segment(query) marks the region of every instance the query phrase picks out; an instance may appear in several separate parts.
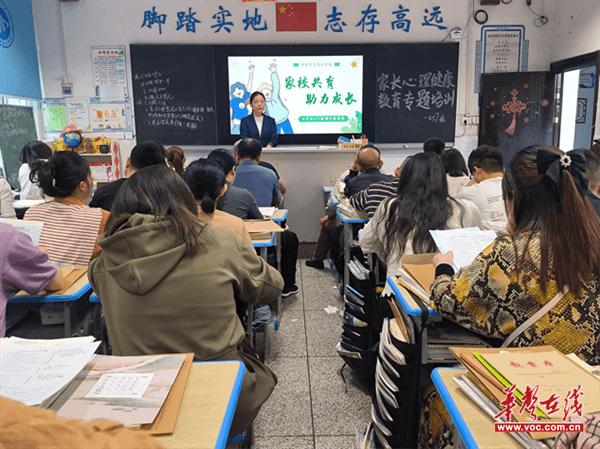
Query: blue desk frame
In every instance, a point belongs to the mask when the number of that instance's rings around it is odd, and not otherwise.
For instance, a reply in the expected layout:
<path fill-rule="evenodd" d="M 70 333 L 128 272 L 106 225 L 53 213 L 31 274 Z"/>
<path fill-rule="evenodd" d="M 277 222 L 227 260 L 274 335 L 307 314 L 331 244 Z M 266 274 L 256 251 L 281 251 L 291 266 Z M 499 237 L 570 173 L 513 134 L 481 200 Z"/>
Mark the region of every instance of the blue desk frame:
<path fill-rule="evenodd" d="M 403 311 L 408 315 L 414 317 L 422 317 L 422 310 L 418 306 L 414 306 L 407 301 L 397 287 L 392 276 L 388 276 L 386 282 L 393 292 L 396 300 L 402 311 Z M 441 317 L 437 311 L 428 307 L 428 315 L 433 318 Z"/>
<path fill-rule="evenodd" d="M 282 215 L 277 217 L 271 217 L 271 220 L 276 223 L 281 223 L 287 220 L 287 219 L 289 215 L 289 210 L 287 209 L 279 209 L 275 212 L 280 211 L 282 212 Z"/>
<path fill-rule="evenodd" d="M 478 446 L 470 430 L 464 420 L 455 402 L 440 376 L 440 370 L 452 370 L 457 372 L 457 374 L 467 371 L 463 368 L 436 368 L 432 371 L 431 376 L 432 380 L 450 416 L 463 444 L 466 449 L 478 449 Z"/>
<path fill-rule="evenodd" d="M 55 294 L 43 295 L 31 295 L 12 297 L 10 300 L 10 304 L 43 303 L 63 303 L 64 327 L 65 338 L 72 337 L 72 328 L 70 308 L 72 304 L 85 296 L 92 288 L 89 282 L 86 282 L 79 290 L 72 294 L 68 295 L 59 295 Z"/>

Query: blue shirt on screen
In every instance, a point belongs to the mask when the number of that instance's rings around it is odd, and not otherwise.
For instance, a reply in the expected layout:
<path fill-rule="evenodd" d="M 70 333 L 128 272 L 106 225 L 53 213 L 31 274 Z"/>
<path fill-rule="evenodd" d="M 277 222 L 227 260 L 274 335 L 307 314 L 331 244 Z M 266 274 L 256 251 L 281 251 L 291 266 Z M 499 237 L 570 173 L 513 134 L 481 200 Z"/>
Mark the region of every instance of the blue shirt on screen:
<path fill-rule="evenodd" d="M 234 183 L 235 186 L 246 189 L 252 193 L 259 207 L 269 207 L 273 205 L 273 199 L 278 200 L 281 195 L 278 184 L 277 177 L 273 171 L 259 165 L 253 161 L 249 160 L 244 160 L 239 163 L 236 172 L 236 177 Z"/>

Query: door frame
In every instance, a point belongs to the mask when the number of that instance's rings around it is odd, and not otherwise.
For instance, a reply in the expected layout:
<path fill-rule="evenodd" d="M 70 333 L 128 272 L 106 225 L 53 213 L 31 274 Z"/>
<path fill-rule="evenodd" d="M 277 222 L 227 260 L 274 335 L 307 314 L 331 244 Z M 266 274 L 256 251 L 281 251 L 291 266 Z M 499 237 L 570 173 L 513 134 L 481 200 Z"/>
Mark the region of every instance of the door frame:
<path fill-rule="evenodd" d="M 592 117 L 592 130 L 589 145 L 592 145 L 596 129 L 596 117 L 598 113 L 597 109 L 599 90 L 600 60 L 600 51 L 588 53 L 550 63 L 550 70 L 554 75 L 555 84 L 554 99 L 554 116 L 553 139 L 553 144 L 558 147 L 560 140 L 561 111 L 562 99 L 562 94 L 559 100 L 557 95 L 563 93 L 563 72 L 591 66 L 596 66 L 596 71 Z"/>

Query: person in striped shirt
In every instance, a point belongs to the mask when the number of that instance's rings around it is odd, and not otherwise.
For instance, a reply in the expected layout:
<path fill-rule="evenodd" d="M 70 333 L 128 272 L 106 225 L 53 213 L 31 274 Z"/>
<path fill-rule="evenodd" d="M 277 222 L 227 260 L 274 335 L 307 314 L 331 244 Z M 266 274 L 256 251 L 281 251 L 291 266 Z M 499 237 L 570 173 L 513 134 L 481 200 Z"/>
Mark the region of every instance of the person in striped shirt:
<path fill-rule="evenodd" d="M 398 193 L 398 178 L 393 178 L 381 182 L 370 185 L 367 189 L 361 191 L 351 196 L 349 200 L 352 207 L 359 212 L 363 211 L 367 213 L 369 219 L 371 219 L 380 203 L 387 198 L 396 196 Z"/>
<path fill-rule="evenodd" d="M 97 242 L 99 234 L 103 233 L 109 212 L 96 208 L 90 208 L 86 203 L 92 192 L 92 180 L 88 162 L 76 152 L 70 151 L 55 152 L 47 161 L 38 161 L 32 166 L 31 180 L 40 186 L 44 195 L 52 197 L 52 201 L 30 208 L 25 215 L 25 220 L 42 221 L 44 224 L 38 245 L 46 248 L 50 262 L 87 266 L 91 259 L 99 254 L 101 249 Z"/>

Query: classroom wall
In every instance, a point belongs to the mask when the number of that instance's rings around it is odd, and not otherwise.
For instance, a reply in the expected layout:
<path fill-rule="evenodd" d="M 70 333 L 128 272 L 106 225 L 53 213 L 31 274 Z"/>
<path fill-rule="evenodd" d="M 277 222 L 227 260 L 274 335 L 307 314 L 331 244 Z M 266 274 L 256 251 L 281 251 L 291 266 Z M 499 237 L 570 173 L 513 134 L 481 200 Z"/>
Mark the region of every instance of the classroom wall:
<path fill-rule="evenodd" d="M 439 5 L 447 28 L 459 27 L 466 29 L 460 43 L 456 138 L 455 145 L 466 155 L 477 143 L 477 123 L 462 126 L 465 116 L 478 116 L 478 101 L 474 90 L 476 41 L 480 39 L 481 27 L 468 18 L 472 11 L 472 0 L 404 0 L 401 5 L 410 10 L 411 29 L 409 33 L 391 29 L 392 12 L 398 8 L 398 0 L 366 1 L 318 1 L 317 32 L 274 32 L 274 3 L 244 3 L 237 0 L 210 1 L 188 0 L 155 1 L 139 0 L 81 0 L 74 2 L 60 2 L 56 0 L 32 0 L 40 55 L 43 95 L 47 97 L 60 96 L 60 84 L 64 77 L 73 83 L 74 96 L 90 96 L 94 94 L 91 73 L 90 46 L 150 43 L 262 44 L 271 43 L 386 43 L 440 41 L 447 38 L 446 31 L 422 27 L 423 9 Z M 280 171 L 287 179 L 290 190 L 287 205 L 291 210 L 290 223 L 303 241 L 315 241 L 318 234 L 318 217 L 322 213 L 321 186 L 339 175 L 350 157 L 339 153 L 327 156 L 287 155 L 268 153 L 265 158 L 276 163 Z M 528 70 L 548 70 L 554 49 L 548 44 L 553 36 L 547 27 L 538 28 L 533 25 L 534 16 L 523 1 L 518 0 L 506 5 L 485 7 L 489 15 L 488 25 L 524 25 L 529 46 Z M 268 24 L 268 31 L 241 31 L 240 22 L 245 10 L 257 7 Z M 176 12 L 192 6 L 201 22 L 195 34 L 175 29 Z M 212 16 L 220 5 L 229 10 L 235 23 L 231 33 L 212 33 Z M 362 32 L 356 26 L 364 9 L 370 4 L 377 8 L 379 24 L 374 33 Z M 418 147 L 405 149 L 397 148 L 384 148 L 385 166 L 390 173 L 408 155 L 418 151 Z M 325 32 L 326 18 L 333 6 L 337 6 L 347 24 L 344 33 Z M 156 25 L 151 29 L 141 27 L 145 10 L 151 10 L 154 5 L 158 13 L 167 13 L 167 22 L 159 33 Z M 552 17 L 562 0 L 533 0 L 536 11 Z M 135 142 L 121 141 L 124 159 Z M 319 170 L 315 172 L 315 162 L 321 163 Z M 200 153 L 190 152 L 190 160 Z M 576 0 L 583 2 L 592 3 L 597 0 Z M 476 0 L 475 8 L 481 8 Z"/>
<path fill-rule="evenodd" d="M 34 25 L 31 0 L 0 0 L 0 94 L 31 98 L 41 98 L 41 93 Z"/>

